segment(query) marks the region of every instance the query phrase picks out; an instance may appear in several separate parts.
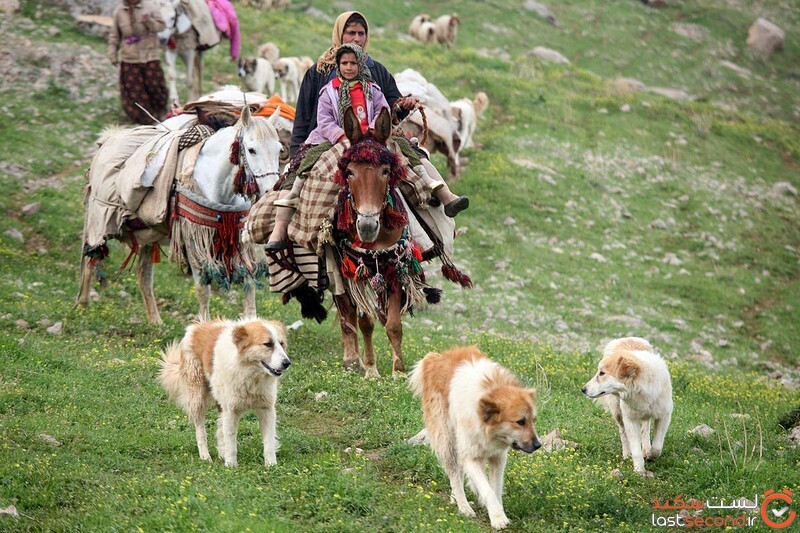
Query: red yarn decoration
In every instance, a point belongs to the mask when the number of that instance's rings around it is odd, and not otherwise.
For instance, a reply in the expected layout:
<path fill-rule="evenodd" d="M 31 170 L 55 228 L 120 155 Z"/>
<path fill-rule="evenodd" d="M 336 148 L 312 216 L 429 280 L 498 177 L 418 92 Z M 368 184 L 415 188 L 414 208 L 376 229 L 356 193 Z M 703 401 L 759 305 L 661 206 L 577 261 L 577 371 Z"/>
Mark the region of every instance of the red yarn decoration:
<path fill-rule="evenodd" d="M 234 165 L 240 165 L 240 141 L 237 136 L 231 145 L 229 159 L 230 163 Z"/>
<path fill-rule="evenodd" d="M 471 279 L 468 275 L 461 273 L 455 266 L 444 264 L 441 269 L 443 276 L 450 281 L 457 283 L 464 288 L 472 288 L 473 284 Z"/>

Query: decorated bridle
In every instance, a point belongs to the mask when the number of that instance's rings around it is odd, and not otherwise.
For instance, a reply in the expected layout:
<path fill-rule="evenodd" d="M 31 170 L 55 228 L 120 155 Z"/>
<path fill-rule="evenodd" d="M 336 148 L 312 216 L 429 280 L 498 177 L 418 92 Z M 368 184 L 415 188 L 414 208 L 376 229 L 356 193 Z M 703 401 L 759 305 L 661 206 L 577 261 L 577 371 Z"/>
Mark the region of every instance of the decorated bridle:
<path fill-rule="evenodd" d="M 247 160 L 246 151 L 246 147 L 244 141 L 244 129 L 242 126 L 239 130 L 231 146 L 230 159 L 231 164 L 238 166 L 238 170 L 234 180 L 234 191 L 246 197 L 257 197 L 260 193 L 257 180 L 270 176 L 279 176 L 279 171 L 268 171 L 261 174 L 255 174 Z"/>
<path fill-rule="evenodd" d="M 365 139 L 353 145 L 344 152 L 338 163 L 338 169 L 334 177 L 334 182 L 341 186 L 337 223 L 337 229 L 348 232 L 352 230 L 357 217 L 381 221 L 381 226 L 387 229 L 394 229 L 405 226 L 408 222 L 407 213 L 397 208 L 398 202 L 396 187 L 397 183 L 402 179 L 405 170 L 398 157 L 382 144 L 373 139 Z M 386 183 L 386 188 L 382 205 L 380 211 L 373 213 L 363 213 L 357 209 L 351 192 L 350 183 L 351 173 L 347 170 L 350 162 L 359 162 L 377 165 L 390 164 L 390 175 Z"/>

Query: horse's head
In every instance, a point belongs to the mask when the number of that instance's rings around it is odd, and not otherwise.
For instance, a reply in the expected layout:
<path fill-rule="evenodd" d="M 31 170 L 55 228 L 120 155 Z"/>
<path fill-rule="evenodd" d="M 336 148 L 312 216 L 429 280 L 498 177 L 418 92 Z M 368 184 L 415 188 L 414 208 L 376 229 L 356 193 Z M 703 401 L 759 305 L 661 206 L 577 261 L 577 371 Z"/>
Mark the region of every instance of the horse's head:
<path fill-rule="evenodd" d="M 160 42 L 162 46 L 166 45 L 169 39 L 174 35 L 179 35 L 189 30 L 192 26 L 191 20 L 181 5 L 180 0 L 161 0 L 160 5 L 160 9 L 162 17 L 165 23 L 165 28 L 157 34 Z"/>
<path fill-rule="evenodd" d="M 397 156 L 387 148 L 386 142 L 391 133 L 391 120 L 387 109 L 382 110 L 375 122 L 375 127 L 363 133 L 358 119 L 352 109 L 348 108 L 344 117 L 344 131 L 351 145 L 343 154 L 339 161 L 335 181 L 343 187 L 345 195 L 350 197 L 343 200 L 348 203 L 346 207 L 347 215 L 339 219 L 340 229 L 351 230 L 352 217 L 355 216 L 355 228 L 359 240 L 364 243 L 374 243 L 378 238 L 382 228 L 389 230 L 397 230 L 398 235 L 407 222 L 406 215 L 394 205 L 399 199 L 392 194 L 397 182 L 403 178 L 405 170 Z"/>
<path fill-rule="evenodd" d="M 239 164 L 243 167 L 245 182 L 254 180 L 257 184 L 259 197 L 272 188 L 279 176 L 279 163 L 282 147 L 278 133 L 275 126 L 280 115 L 280 106 L 268 119 L 252 116 L 249 106 L 245 105 L 242 109 L 239 121 L 237 124 L 239 144 Z"/>

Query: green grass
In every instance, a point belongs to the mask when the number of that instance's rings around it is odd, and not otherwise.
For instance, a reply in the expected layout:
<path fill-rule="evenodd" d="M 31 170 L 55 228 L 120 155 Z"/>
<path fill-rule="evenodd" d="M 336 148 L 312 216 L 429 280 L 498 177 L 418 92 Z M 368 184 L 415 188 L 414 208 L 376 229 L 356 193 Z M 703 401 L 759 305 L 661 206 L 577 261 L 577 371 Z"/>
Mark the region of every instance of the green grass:
<path fill-rule="evenodd" d="M 369 2 L 360 7 L 374 27 L 369 51 L 395 73 L 409 66 L 420 71 L 452 100 L 486 91 L 491 101 L 454 191 L 471 196 L 471 208 L 457 219 L 467 231 L 457 239 L 456 261 L 477 283 L 471 292 L 444 284 L 434 265 L 429 278 L 445 289 L 444 302 L 405 319 L 404 353 L 408 367 L 432 350 L 473 342 L 539 390 L 539 433 L 558 429 L 579 448 L 527 456 L 512 452 L 507 471 L 505 505 L 513 531 L 568 530 L 643 530 L 651 524 L 653 498 L 751 499 L 769 489 L 800 491 L 800 452 L 785 437 L 800 413 L 800 394 L 773 376 L 799 379 L 800 213 L 797 196 L 775 193 L 779 182 L 799 187 L 800 136 L 797 107 L 800 11 L 789 1 L 742 2 L 738 9 L 723 0 L 677 1 L 658 11 L 634 2 L 570 0 L 549 6 L 562 25 L 554 27 L 520 6 L 495 2 L 444 3 L 434 9 L 416 0 L 400 4 Z M 82 190 L 95 139 L 105 126 L 125 122 L 103 42 L 78 33 L 62 13 L 26 0 L 22 13 L 34 22 L 14 28 L 2 21 L 11 53 L 26 57 L 31 69 L 55 68 L 48 58 L 19 44 L 23 39 L 96 62 L 95 79 L 72 80 L 68 69 L 44 85 L 13 79 L 0 86 L 0 187 L 0 354 L 0 508 L 16 505 L 20 519 L 0 515 L 0 529 L 14 531 L 247 531 L 488 531 L 485 511 L 475 520 L 461 517 L 448 499 L 448 481 L 430 450 L 405 444 L 422 426 L 421 413 L 404 380 L 367 381 L 342 371 L 337 318 L 290 333 L 291 370 L 283 377 L 278 404 L 278 467 L 264 468 L 256 418 L 245 417 L 239 433 L 239 469 L 199 461 L 192 426 L 156 383 L 160 349 L 182 334 L 197 308 L 191 282 L 169 264 L 157 265 L 155 285 L 164 326 L 146 325 L 134 271 L 116 272 L 127 251 L 115 242 L 105 269 L 109 283 L 87 311 L 74 309 L 83 218 Z M 676 406 L 663 457 L 649 466 L 655 478 L 639 478 L 622 459 L 612 419 L 579 392 L 594 371 L 604 341 L 627 334 L 647 337 L 669 361 Z M 270 39 L 287 55 L 318 55 L 327 45 L 331 24 L 293 9 L 278 13 L 239 8 L 245 55 Z M 434 16 L 455 10 L 463 18 L 455 50 L 409 42 L 404 36 L 412 15 L 425 11 Z M 756 57 L 743 45 L 748 25 L 758 16 L 771 17 L 788 32 L 784 50 L 768 59 Z M 650 86 L 681 88 L 699 99 L 681 104 L 650 93 L 621 94 L 611 80 L 631 76 Z M 238 81 L 225 44 L 206 53 L 207 87 Z M 290 323 L 299 318 L 298 308 L 261 289 L 258 313 Z M 239 292 L 214 294 L 211 314 L 233 318 L 243 309 Z M 574 62 L 569 67 L 547 65 L 524 55 L 537 44 L 557 49 Z M 376 339 L 379 372 L 390 376 L 389 344 L 378 328 Z M 673 32 L 675 23 L 702 25 L 709 33 L 697 43 Z M 746 81 L 718 65 L 723 58 L 753 71 Z M 717 430 L 709 439 L 690 433 L 701 422 Z M 22 206 L 39 201 L 40 212 L 25 217 Z M 5 233 L 13 228 L 23 233 L 24 244 Z M 61 334 L 45 331 L 61 320 Z M 338 8 L 318 6 L 332 16 Z"/>

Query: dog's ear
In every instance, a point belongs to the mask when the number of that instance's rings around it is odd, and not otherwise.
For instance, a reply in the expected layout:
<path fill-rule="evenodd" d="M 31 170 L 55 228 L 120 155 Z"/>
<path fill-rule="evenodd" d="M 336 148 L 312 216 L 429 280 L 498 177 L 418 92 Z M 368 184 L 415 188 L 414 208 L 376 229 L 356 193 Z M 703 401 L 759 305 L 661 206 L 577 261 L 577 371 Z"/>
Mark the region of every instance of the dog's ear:
<path fill-rule="evenodd" d="M 495 402 L 488 398 L 485 397 L 480 400 L 478 410 L 482 421 L 488 424 L 492 422 L 500 413 L 500 408 Z"/>
<path fill-rule="evenodd" d="M 247 346 L 249 339 L 249 335 L 246 327 L 242 324 L 234 327 L 231 334 L 233 342 L 239 352 L 243 351 L 243 349 Z"/>
<path fill-rule="evenodd" d="M 532 388 L 527 388 L 529 389 L 525 389 L 525 392 L 528 396 L 533 406 L 534 405 L 535 406 L 537 396 L 536 391 L 536 390 Z"/>
<path fill-rule="evenodd" d="M 629 357 L 624 356 L 619 358 L 617 365 L 618 374 L 621 380 L 629 380 L 634 378 L 638 375 L 639 369 L 638 364 L 634 360 Z"/>

